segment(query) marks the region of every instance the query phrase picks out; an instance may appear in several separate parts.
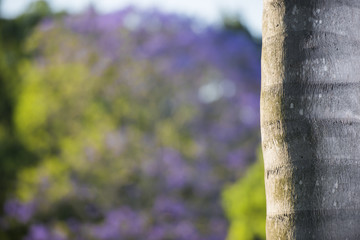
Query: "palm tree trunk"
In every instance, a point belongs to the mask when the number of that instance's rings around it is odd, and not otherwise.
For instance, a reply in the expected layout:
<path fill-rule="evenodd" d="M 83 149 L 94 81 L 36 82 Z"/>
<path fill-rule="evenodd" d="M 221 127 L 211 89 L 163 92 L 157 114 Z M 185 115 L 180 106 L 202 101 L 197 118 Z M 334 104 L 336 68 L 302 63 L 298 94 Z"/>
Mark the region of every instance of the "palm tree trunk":
<path fill-rule="evenodd" d="M 261 117 L 262 142 L 265 162 L 265 175 L 267 206 L 267 240 L 290 239 L 340 239 L 345 240 L 360 239 L 360 0 L 264 0 L 263 27 Z"/>

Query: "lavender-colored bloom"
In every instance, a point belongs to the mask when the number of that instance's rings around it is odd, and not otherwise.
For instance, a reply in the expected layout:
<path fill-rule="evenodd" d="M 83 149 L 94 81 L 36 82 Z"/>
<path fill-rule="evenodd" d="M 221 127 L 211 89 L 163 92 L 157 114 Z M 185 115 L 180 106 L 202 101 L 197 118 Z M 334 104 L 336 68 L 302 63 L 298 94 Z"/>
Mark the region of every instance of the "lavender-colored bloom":
<path fill-rule="evenodd" d="M 172 218 L 170 219 L 179 218 L 184 218 L 189 216 L 189 211 L 184 204 L 184 203 L 178 200 L 168 198 L 168 197 L 159 196 L 155 201 L 153 209 L 153 213 L 156 218 L 160 218 L 164 217 L 165 219 Z"/>
<path fill-rule="evenodd" d="M 198 232 L 195 227 L 194 227 L 192 222 L 188 221 L 180 221 L 172 224 L 166 223 L 165 223 L 154 226 L 147 234 L 145 239 L 148 240 L 168 239 L 185 240 L 191 239 L 192 240 L 199 240 L 200 236 Z"/>
<path fill-rule="evenodd" d="M 146 234 L 146 240 L 153 240 L 166 239 L 166 236 L 168 231 L 166 227 L 162 226 L 153 226 L 150 231 Z"/>
<path fill-rule="evenodd" d="M 50 235 L 49 231 L 45 226 L 41 225 L 32 225 L 30 229 L 30 233 L 28 237 L 27 236 L 27 240 L 45 240 L 49 239 Z"/>
<path fill-rule="evenodd" d="M 125 207 L 119 209 L 115 209 L 111 211 L 107 214 L 103 223 L 97 226 L 93 226 L 93 235 L 99 239 L 108 240 L 113 240 L 121 238 L 132 237 L 140 237 L 143 233 L 146 221 L 144 217 L 140 214 L 135 212 L 129 208 Z"/>
<path fill-rule="evenodd" d="M 244 165 L 247 161 L 247 157 L 243 150 L 238 149 L 228 154 L 226 161 L 226 164 L 229 169 L 240 169 L 244 167 Z"/>
<path fill-rule="evenodd" d="M 63 233 L 41 224 L 36 224 L 31 226 L 28 234 L 25 238 L 25 240 L 66 240 L 66 238 Z"/>
<path fill-rule="evenodd" d="M 160 148 L 157 159 L 147 163 L 144 163 L 144 168 L 145 174 L 162 179 L 162 180 L 168 189 L 173 190 L 180 189 L 184 187 L 192 181 L 192 176 L 193 174 L 191 168 L 187 162 L 182 158 L 178 152 L 173 149 L 161 149 Z"/>
<path fill-rule="evenodd" d="M 177 239 L 180 239 L 185 240 L 190 239 L 194 240 L 198 239 L 198 233 L 194 226 L 189 222 L 184 222 L 186 221 L 178 223 L 175 227 L 174 232 L 174 233 L 177 237 Z"/>
<path fill-rule="evenodd" d="M 176 151 L 168 149 L 166 149 L 162 151 L 162 162 L 161 170 L 166 172 L 165 173 L 165 179 L 167 184 L 170 189 L 176 188 L 180 188 L 191 181 L 191 170 L 184 160 L 181 157 Z"/>
<path fill-rule="evenodd" d="M 7 216 L 15 219 L 20 222 L 25 223 L 29 221 L 33 215 L 35 210 L 35 203 L 31 202 L 27 203 L 23 203 L 18 200 L 14 199 L 10 200 L 8 200 L 5 204 L 4 208 L 4 212 Z"/>

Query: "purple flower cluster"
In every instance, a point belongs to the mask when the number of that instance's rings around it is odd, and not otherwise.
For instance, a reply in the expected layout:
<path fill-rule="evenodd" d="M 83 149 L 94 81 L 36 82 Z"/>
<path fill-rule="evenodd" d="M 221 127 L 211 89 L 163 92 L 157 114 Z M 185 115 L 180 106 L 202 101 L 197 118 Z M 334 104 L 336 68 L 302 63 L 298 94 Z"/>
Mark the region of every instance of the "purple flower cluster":
<path fill-rule="evenodd" d="M 143 234 L 143 230 L 145 226 L 145 218 L 127 207 L 124 207 L 119 209 L 114 209 L 105 215 L 104 221 L 99 225 L 93 227 L 92 230 L 94 236 L 99 239 L 109 240 L 113 240 L 121 238 L 127 238 L 140 239 Z"/>
<path fill-rule="evenodd" d="M 260 69 L 258 48 L 245 33 L 209 26 L 185 17 L 153 11 L 139 11 L 132 7 L 106 15 L 99 15 L 91 9 L 82 15 L 68 17 L 61 21 L 45 22 L 36 33 L 37 55 L 32 66 L 50 75 L 57 65 L 66 70 L 62 79 L 71 78 L 72 71 L 63 66 L 82 64 L 93 75 L 84 78 L 84 91 L 70 88 L 71 82 L 61 90 L 60 82 L 50 78 L 41 83 L 43 88 L 59 96 L 57 107 L 50 110 L 47 131 L 52 138 L 51 147 L 59 150 L 54 153 L 58 159 L 67 162 L 72 191 L 58 200 L 48 200 L 45 191 L 43 200 L 46 204 L 70 213 L 63 218 L 38 206 L 37 211 L 27 210 L 14 202 L 9 202 L 5 207 L 6 214 L 30 225 L 26 240 L 59 239 L 99 239 L 108 240 L 123 239 L 170 240 L 221 240 L 225 238 L 228 225 L 220 202 L 221 188 L 241 176 L 250 162 L 254 160 L 255 150 L 258 143 Z M 63 143 L 75 138 L 81 133 L 83 138 L 69 155 Z M 110 131 L 104 127 L 97 114 L 101 114 L 101 118 L 116 126 Z M 102 140 L 91 141 L 94 132 L 101 132 Z M 84 149 L 74 159 L 68 160 L 74 153 L 75 149 Z M 89 202 L 96 214 L 83 210 Z M 57 187 L 49 177 L 49 189 Z M 74 126 L 81 126 L 89 132 L 77 130 Z M 37 218 L 40 212 L 43 218 Z M 63 76 L 59 73 L 55 78 Z"/>
<path fill-rule="evenodd" d="M 32 202 L 28 203 L 23 203 L 15 199 L 9 199 L 5 204 L 4 208 L 4 212 L 8 218 L 11 218 L 16 220 L 22 223 L 26 223 L 30 220 L 33 215 L 35 211 L 35 203 Z"/>
<path fill-rule="evenodd" d="M 29 231 L 28 236 L 23 240 L 50 240 L 48 239 L 55 240 L 64 240 L 66 239 L 62 232 L 60 231 L 56 231 L 55 229 L 51 229 L 48 227 L 44 225 L 38 224 L 33 224 L 35 225 L 31 225 Z"/>

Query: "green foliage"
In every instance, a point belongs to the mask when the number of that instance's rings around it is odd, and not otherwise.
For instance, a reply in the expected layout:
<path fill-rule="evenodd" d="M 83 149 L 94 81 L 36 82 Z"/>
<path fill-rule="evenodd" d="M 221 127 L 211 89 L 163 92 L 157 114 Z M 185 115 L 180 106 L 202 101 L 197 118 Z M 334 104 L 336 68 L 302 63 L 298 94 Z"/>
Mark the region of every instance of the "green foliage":
<path fill-rule="evenodd" d="M 19 65 L 22 60 L 27 57 L 23 47 L 26 38 L 32 31 L 35 26 L 44 16 L 40 14 L 35 10 L 14 19 L 4 19 L 0 18 L 0 160 L 0 187 L 1 191 L 0 196 L 0 204 L 2 204 L 6 195 L 14 189 L 14 181 L 19 170 L 36 162 L 36 156 L 22 143 L 17 135 L 14 127 L 13 116 L 19 90 L 21 82 L 21 78 L 19 72 Z"/>
<path fill-rule="evenodd" d="M 234 184 L 226 187 L 223 193 L 223 203 L 227 216 L 230 221 L 230 225 L 227 240 L 252 240 L 265 239 L 266 206 L 265 196 L 264 173 L 262 154 L 259 154 L 257 162 L 249 168 L 244 177 L 239 180 Z"/>
<path fill-rule="evenodd" d="M 23 14 L 14 19 L 4 19 L 0 17 L 0 160 L 0 205 L 3 205 L 3 201 L 13 192 L 18 172 L 23 169 L 37 164 L 39 160 L 39 154 L 31 150 L 31 145 L 25 144 L 23 137 L 30 131 L 39 131 L 44 133 L 45 129 L 40 129 L 40 123 L 45 121 L 44 116 L 44 112 L 48 104 L 46 95 L 39 95 L 37 89 L 42 87 L 37 81 L 30 84 L 25 84 L 22 77 L 24 61 L 29 61 L 31 57 L 25 47 L 25 43 L 39 22 L 43 19 L 50 16 L 59 17 L 63 16 L 63 13 L 53 13 L 46 1 L 41 0 L 32 2 Z M 16 106 L 20 101 L 26 111 L 22 115 L 16 114 Z M 16 129 L 17 121 L 27 122 L 21 129 Z M 43 145 L 48 140 L 42 139 Z M 22 89 L 24 84 L 27 89 Z M 17 115 L 15 120 L 13 115 Z M 20 118 L 27 118 L 22 120 Z"/>

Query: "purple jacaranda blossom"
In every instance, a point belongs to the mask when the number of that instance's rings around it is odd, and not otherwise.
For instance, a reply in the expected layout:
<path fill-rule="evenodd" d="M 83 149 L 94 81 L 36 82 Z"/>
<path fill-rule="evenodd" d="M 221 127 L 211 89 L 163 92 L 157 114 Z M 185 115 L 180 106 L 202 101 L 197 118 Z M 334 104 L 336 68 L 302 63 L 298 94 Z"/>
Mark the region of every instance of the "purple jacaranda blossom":
<path fill-rule="evenodd" d="M 211 136 L 214 140 L 215 139 L 220 142 L 226 142 L 231 141 L 238 138 L 239 134 L 241 134 L 242 133 L 237 131 L 242 129 L 237 129 L 236 126 L 224 123 L 220 123 L 222 124 L 214 124 L 214 125 L 211 130 Z"/>
<path fill-rule="evenodd" d="M 9 217 L 13 218 L 22 223 L 25 223 L 29 221 L 33 215 L 35 211 L 35 203 L 33 202 L 24 203 L 19 201 L 20 200 L 12 199 L 6 202 L 4 206 L 4 212 L 7 217 Z"/>
<path fill-rule="evenodd" d="M 48 18 L 45 19 L 40 23 L 39 28 L 43 31 L 45 31 L 49 30 L 54 27 L 54 21 L 52 19 Z"/>
<path fill-rule="evenodd" d="M 144 172 L 150 176 L 157 177 L 155 178 L 161 179 L 168 189 L 174 190 L 177 189 L 181 189 L 192 181 L 193 171 L 190 165 L 180 155 L 176 150 L 172 149 L 160 149 L 158 152 L 157 158 L 150 161 L 144 163 Z"/>
<path fill-rule="evenodd" d="M 173 219 L 177 219 L 182 218 L 189 217 L 189 211 L 184 204 L 184 203 L 178 200 L 162 196 L 159 196 L 155 201 L 153 208 L 153 213 L 156 218 L 162 218 L 169 219 L 167 218 Z"/>
<path fill-rule="evenodd" d="M 168 230 L 167 227 L 161 226 L 153 226 L 150 231 L 146 234 L 146 240 L 151 240 L 166 239 L 167 234 Z"/>
<path fill-rule="evenodd" d="M 60 232 L 59 230 L 53 229 L 51 227 L 43 225 L 44 224 L 33 224 L 35 225 L 31 225 L 28 235 L 26 236 L 24 240 L 67 240 L 67 239 L 64 234 L 65 233 Z"/>
<path fill-rule="evenodd" d="M 240 108 L 239 117 L 241 121 L 244 125 L 245 126 L 250 129 L 253 128 L 258 128 L 260 124 L 259 119 L 260 116 L 258 111 L 256 107 L 260 105 L 260 98 L 259 98 L 257 93 L 252 92 L 248 92 L 243 94 L 239 98 L 244 107 Z"/>
<path fill-rule="evenodd" d="M 123 207 L 121 208 L 112 210 L 107 213 L 103 222 L 99 225 L 93 227 L 93 235 L 99 239 L 108 240 L 113 240 L 121 238 L 126 238 L 130 237 L 135 238 L 140 238 L 144 231 L 146 220 L 142 215 L 134 211 L 127 207 Z"/>
<path fill-rule="evenodd" d="M 124 24 L 124 20 L 125 22 L 127 17 L 128 19 L 130 14 L 131 15 L 138 14 L 134 7 L 130 6 L 120 11 L 118 11 L 106 14 L 98 17 L 97 20 L 99 28 L 100 29 L 109 33 L 116 32 L 117 29 Z"/>
<path fill-rule="evenodd" d="M 198 233 L 196 229 L 192 223 L 191 222 L 183 221 L 184 222 L 180 222 L 176 225 L 175 226 L 174 233 L 177 237 L 177 239 L 184 239 L 182 240 L 191 239 L 195 240 L 199 239 Z"/>
<path fill-rule="evenodd" d="M 45 226 L 41 225 L 32 225 L 30 229 L 30 233 L 28 237 L 27 236 L 27 240 L 46 240 L 50 238 L 51 233 L 49 233 L 49 231 Z"/>
<path fill-rule="evenodd" d="M 244 152 L 244 151 L 240 149 L 236 149 L 235 151 L 231 152 L 227 155 L 226 162 L 227 167 L 230 169 L 240 169 L 244 167 L 244 165 L 247 161 L 246 157 L 247 158 L 248 157 Z"/>
<path fill-rule="evenodd" d="M 191 182 L 192 171 L 191 169 L 186 162 L 175 150 L 169 149 L 165 149 L 161 151 L 161 155 L 162 159 L 161 164 L 164 164 L 161 167 L 162 171 L 165 171 L 165 180 L 168 187 L 172 189 L 175 188 L 180 188 L 187 184 L 187 183 Z"/>
<path fill-rule="evenodd" d="M 209 159 L 203 159 L 195 166 L 196 172 L 195 178 L 193 182 L 193 186 L 195 190 L 195 192 L 198 196 L 200 198 L 204 196 L 211 195 L 217 193 L 216 189 L 220 187 L 220 181 L 216 175 L 214 174 L 214 170 L 212 166 L 213 165 L 215 165 L 209 161 L 207 160 Z"/>
<path fill-rule="evenodd" d="M 190 239 L 195 240 L 201 240 L 200 235 L 196 228 L 195 228 L 193 223 L 190 221 L 180 221 L 172 224 L 166 223 L 159 224 L 153 227 L 147 234 L 145 239 L 148 240 L 169 239 L 184 240 Z"/>

